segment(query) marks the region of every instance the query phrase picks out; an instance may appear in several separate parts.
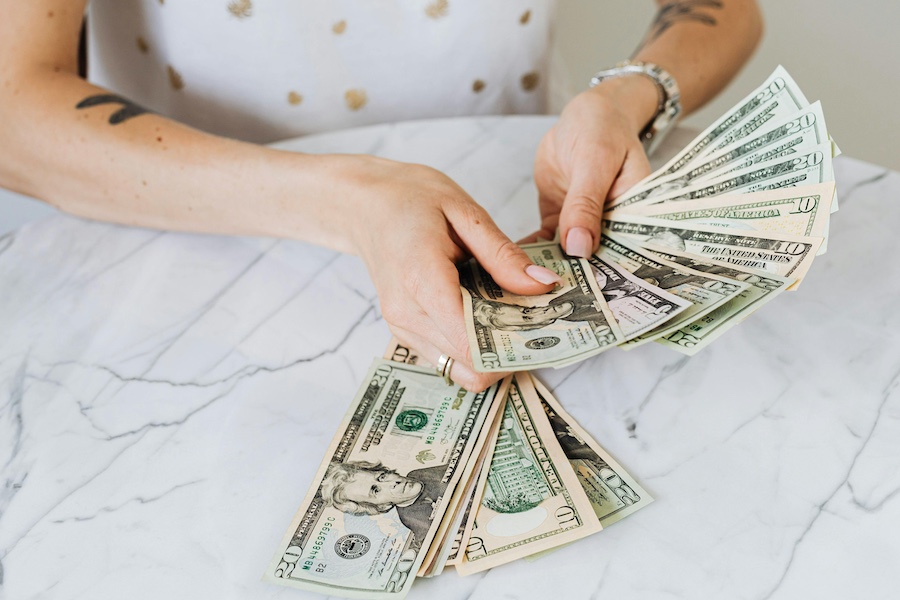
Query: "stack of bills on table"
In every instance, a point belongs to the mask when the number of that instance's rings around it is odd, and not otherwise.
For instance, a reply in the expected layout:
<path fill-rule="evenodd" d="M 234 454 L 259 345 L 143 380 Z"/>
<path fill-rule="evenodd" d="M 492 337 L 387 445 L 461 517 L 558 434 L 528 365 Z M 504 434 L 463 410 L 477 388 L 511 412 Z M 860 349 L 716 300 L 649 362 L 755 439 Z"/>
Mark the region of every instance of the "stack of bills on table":
<path fill-rule="evenodd" d="M 331 595 L 354 598 L 399 598 L 407 593 L 415 578 L 436 576 L 449 566 L 466 575 L 546 552 L 597 532 L 651 503 L 652 499 L 617 462 L 568 415 L 550 391 L 528 373 L 513 374 L 478 395 L 450 385 L 412 351 L 393 340 L 383 359 L 375 361 L 328 449 L 306 497 L 264 576 L 267 581 Z"/>
<path fill-rule="evenodd" d="M 410 349 L 393 340 L 384 357 L 373 364 L 330 445 L 308 493 L 264 576 L 271 582 L 349 598 L 401 598 L 418 577 L 434 577 L 450 566 L 463 576 L 521 559 L 538 556 L 597 532 L 649 504 L 653 499 L 564 409 L 551 392 L 527 370 L 565 366 L 619 346 L 627 351 L 652 341 L 691 356 L 784 291 L 795 289 L 827 245 L 830 215 L 837 210 L 832 159 L 839 151 L 827 132 L 820 103 L 811 104 L 781 66 L 764 83 L 703 132 L 667 164 L 608 205 L 598 250 L 588 260 L 565 255 L 557 240 L 523 246 L 535 263 L 555 271 L 563 282 L 544 296 L 518 296 L 501 289 L 474 260 L 459 266 L 464 309 L 474 367 L 481 372 L 514 372 L 478 395 L 446 382 Z"/>
<path fill-rule="evenodd" d="M 692 356 L 785 290 L 796 290 L 817 256 L 826 252 L 830 217 L 838 209 L 832 161 L 839 151 L 828 133 L 820 102 L 810 104 L 786 70 L 780 67 L 760 86 L 698 136 L 665 165 L 607 205 L 599 249 L 588 261 L 565 255 L 556 241 L 525 246 L 533 261 L 559 273 L 564 283 L 546 295 L 525 297 L 503 291 L 478 264 L 471 262 L 460 269 L 470 346 L 476 371 L 520 371 L 549 366 L 562 367 L 618 346 L 628 350 L 652 341 Z"/>

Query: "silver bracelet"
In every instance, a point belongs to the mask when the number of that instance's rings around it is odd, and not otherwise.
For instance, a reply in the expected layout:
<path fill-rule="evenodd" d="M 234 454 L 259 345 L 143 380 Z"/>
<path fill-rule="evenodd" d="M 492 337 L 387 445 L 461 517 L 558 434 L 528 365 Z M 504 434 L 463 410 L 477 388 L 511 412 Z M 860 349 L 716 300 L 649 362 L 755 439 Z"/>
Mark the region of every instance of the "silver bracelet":
<path fill-rule="evenodd" d="M 652 63 L 635 61 L 622 61 L 612 68 L 600 71 L 593 76 L 590 82 L 591 88 L 606 80 L 634 74 L 642 75 L 650 78 L 656 85 L 659 96 L 659 101 L 656 114 L 641 132 L 639 136 L 648 155 L 654 151 L 674 124 L 682 111 L 679 88 L 674 78 L 666 71 L 657 65 Z"/>

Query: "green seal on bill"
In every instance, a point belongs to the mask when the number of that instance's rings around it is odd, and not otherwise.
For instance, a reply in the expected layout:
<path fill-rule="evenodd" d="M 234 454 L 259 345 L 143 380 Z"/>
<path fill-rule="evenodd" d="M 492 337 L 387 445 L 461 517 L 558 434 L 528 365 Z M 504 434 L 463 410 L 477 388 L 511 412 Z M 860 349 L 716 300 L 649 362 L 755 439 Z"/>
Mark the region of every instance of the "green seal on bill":
<path fill-rule="evenodd" d="M 400 412 L 396 418 L 395 423 L 399 429 L 409 432 L 417 431 L 423 428 L 428 423 L 428 418 L 426 414 L 419 410 L 411 409 Z"/>

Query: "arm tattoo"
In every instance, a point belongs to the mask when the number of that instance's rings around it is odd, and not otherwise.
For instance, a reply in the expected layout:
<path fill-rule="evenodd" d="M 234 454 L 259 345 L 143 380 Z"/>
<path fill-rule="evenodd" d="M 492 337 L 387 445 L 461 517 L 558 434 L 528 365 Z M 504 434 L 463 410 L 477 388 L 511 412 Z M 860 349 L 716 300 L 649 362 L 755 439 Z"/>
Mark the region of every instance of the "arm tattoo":
<path fill-rule="evenodd" d="M 656 39 L 678 22 L 691 21 L 711 26 L 717 25 L 716 19 L 708 13 L 700 12 L 706 9 L 723 9 L 723 0 L 674 0 L 661 6 L 655 17 L 650 30 L 644 40 L 635 52 L 635 55 L 648 44 Z"/>
<path fill-rule="evenodd" d="M 123 97 L 113 94 L 101 94 L 88 97 L 83 100 L 76 105 L 76 109 L 84 109 L 105 104 L 121 104 L 122 108 L 111 115 L 108 122 L 112 125 L 116 125 L 142 114 L 152 112 Z"/>

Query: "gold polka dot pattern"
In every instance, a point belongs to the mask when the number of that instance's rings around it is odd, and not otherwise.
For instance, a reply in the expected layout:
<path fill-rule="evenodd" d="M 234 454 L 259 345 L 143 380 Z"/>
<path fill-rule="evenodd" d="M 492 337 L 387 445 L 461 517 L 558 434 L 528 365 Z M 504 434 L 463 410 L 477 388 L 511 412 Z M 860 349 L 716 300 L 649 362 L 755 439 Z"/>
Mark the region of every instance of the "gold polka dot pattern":
<path fill-rule="evenodd" d="M 365 89 L 352 89 L 345 92 L 345 101 L 348 108 L 353 111 L 357 111 L 363 108 L 368 103 L 368 98 Z"/>
<path fill-rule="evenodd" d="M 252 0 L 234 0 L 228 4 L 228 9 L 231 14 L 238 18 L 249 18 L 252 14 Z"/>
<path fill-rule="evenodd" d="M 174 90 L 182 90 L 184 87 L 184 82 L 181 74 L 170 65 L 167 66 L 167 71 L 169 82 L 171 86 Z"/>
<path fill-rule="evenodd" d="M 435 1 L 426 6 L 425 12 L 428 17 L 434 19 L 438 19 L 447 16 L 449 4 L 447 0 L 435 0 Z"/>
<path fill-rule="evenodd" d="M 365 123 L 401 119 L 408 97 L 411 119 L 424 110 L 433 112 L 446 101 L 473 114 L 495 112 L 497 104 L 514 113 L 543 110 L 546 72 L 522 53 L 507 48 L 525 44 L 540 47 L 539 37 L 547 22 L 544 0 L 473 7 L 453 0 L 421 0 L 403 7 L 403 28 L 390 28 L 389 37 L 408 36 L 419 43 L 436 44 L 422 55 L 441 57 L 440 51 L 466 61 L 456 72 L 456 81 L 445 81 L 446 90 L 436 94 L 429 86 L 424 90 L 403 82 L 404 73 L 369 70 L 358 60 L 360 54 L 368 55 L 368 36 L 380 33 L 381 20 L 367 18 L 377 9 L 334 11 L 334 7 L 310 12 L 316 19 L 301 20 L 296 32 L 325 43 L 314 51 L 323 53 L 321 59 L 300 54 L 301 69 L 279 67 L 262 74 L 247 53 L 249 59 L 239 61 L 239 67 L 260 78 L 253 87 L 273 105 L 272 122 L 279 114 L 290 131 L 331 127 L 330 123 Z M 197 85 L 207 85 L 202 58 L 178 54 L 165 35 L 159 35 L 143 21 L 131 31 L 130 60 L 145 67 L 150 56 L 166 57 L 157 69 L 157 81 L 174 99 L 176 94 L 193 103 Z M 292 0 L 278 0 L 262 3 L 252 0 L 223 0 L 205 5 L 202 10 L 218 12 L 220 25 L 234 19 L 230 35 L 241 36 L 244 43 L 269 35 L 284 14 L 299 15 L 293 8 L 283 10 L 279 3 L 290 5 Z M 165 11 L 179 10 L 179 21 L 194 3 L 162 0 L 140 0 Z M 333 73 L 323 85 L 310 86 L 306 62 L 322 65 L 322 70 Z M 240 97 L 239 80 L 249 79 L 235 68 L 232 87 L 221 74 L 212 73 L 211 78 L 220 77 L 228 92 Z M 488 41 L 473 43 L 471 49 L 459 49 L 460 34 L 472 30 Z M 176 104 L 179 116 L 187 122 L 197 113 L 195 106 Z M 378 7 L 377 11 L 395 17 L 402 9 Z M 220 128 L 229 135 L 238 129 L 230 123 Z M 252 128 L 258 120 L 247 118 L 246 129 Z M 388 79 L 395 76 L 401 79 L 395 86 Z M 182 27 L 181 35 L 190 34 L 190 27 Z M 205 32 L 196 41 L 211 39 Z M 483 21 L 487 36 L 478 28 Z M 176 32 L 177 25 L 165 25 Z M 124 80 L 129 76 L 115 74 Z"/>
<path fill-rule="evenodd" d="M 540 82 L 540 77 L 539 72 L 533 71 L 528 73 L 527 73 L 521 77 L 520 84 L 523 90 L 528 91 L 532 91 L 537 88 Z"/>

